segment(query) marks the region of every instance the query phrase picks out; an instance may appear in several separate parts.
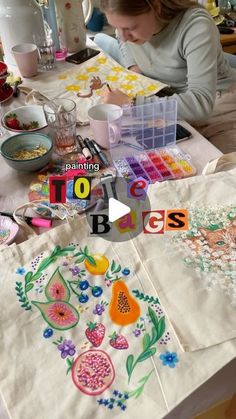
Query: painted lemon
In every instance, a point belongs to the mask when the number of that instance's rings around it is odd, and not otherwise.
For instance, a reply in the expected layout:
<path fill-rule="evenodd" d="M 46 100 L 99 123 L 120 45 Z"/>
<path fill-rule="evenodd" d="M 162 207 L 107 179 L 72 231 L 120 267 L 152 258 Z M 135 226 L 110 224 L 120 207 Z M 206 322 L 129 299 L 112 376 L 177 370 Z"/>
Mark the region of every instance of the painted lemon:
<path fill-rule="evenodd" d="M 85 267 L 87 270 L 87 271 L 93 275 L 104 275 L 107 270 L 109 266 L 109 262 L 107 258 L 103 255 L 98 253 L 99 254 L 95 254 L 91 255 L 94 260 L 96 264 L 97 265 L 92 265 L 87 258 L 84 262 Z"/>

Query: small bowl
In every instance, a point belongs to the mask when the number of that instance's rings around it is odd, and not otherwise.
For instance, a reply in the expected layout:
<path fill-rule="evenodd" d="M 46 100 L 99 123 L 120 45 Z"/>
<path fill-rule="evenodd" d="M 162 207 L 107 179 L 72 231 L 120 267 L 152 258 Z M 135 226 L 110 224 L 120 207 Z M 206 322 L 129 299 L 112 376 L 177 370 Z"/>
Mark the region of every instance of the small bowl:
<path fill-rule="evenodd" d="M 0 149 L 2 156 L 6 162 L 9 166 L 16 170 L 27 172 L 37 171 L 45 166 L 50 160 L 52 154 L 53 148 L 53 143 L 51 139 L 47 135 L 39 133 L 24 133 L 22 134 L 15 135 L 5 140 L 2 144 Z M 32 159 L 22 160 L 18 160 L 11 157 L 17 151 L 24 149 L 30 150 L 34 148 L 39 144 L 45 147 L 48 151 L 44 155 Z"/>
<path fill-rule="evenodd" d="M 34 105 L 30 106 L 25 106 L 19 107 L 10 111 L 9 111 L 3 115 L 2 121 L 2 125 L 9 131 L 17 133 L 29 132 L 33 132 L 41 130 L 47 126 L 47 122 L 44 114 L 43 107 L 38 105 Z M 13 115 L 11 114 L 15 114 L 17 119 L 20 123 L 21 125 L 24 124 L 28 124 L 32 121 L 37 121 L 38 123 L 38 127 L 27 129 L 15 129 L 11 127 L 8 126 L 6 122 L 9 115 Z"/>
<path fill-rule="evenodd" d="M 19 226 L 10 218 L 6 216 L 0 216 L 0 245 L 4 244 L 8 244 L 12 243 L 18 232 L 19 228 Z"/>

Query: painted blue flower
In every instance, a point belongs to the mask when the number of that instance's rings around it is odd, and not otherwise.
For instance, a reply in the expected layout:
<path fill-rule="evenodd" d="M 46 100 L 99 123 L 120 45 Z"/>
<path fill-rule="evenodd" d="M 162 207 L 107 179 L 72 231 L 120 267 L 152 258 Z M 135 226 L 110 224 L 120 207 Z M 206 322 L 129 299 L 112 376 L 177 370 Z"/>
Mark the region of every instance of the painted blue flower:
<path fill-rule="evenodd" d="M 179 362 L 179 360 L 176 353 L 175 352 L 171 353 L 168 351 L 167 350 L 165 354 L 161 354 L 159 357 L 162 362 L 163 367 L 164 366 L 168 365 L 170 368 L 174 368 L 176 366 L 175 364 Z"/>
<path fill-rule="evenodd" d="M 117 396 L 119 393 L 117 390 L 114 390 L 113 393 L 113 395 Z"/>
<path fill-rule="evenodd" d="M 17 267 L 16 273 L 20 275 L 24 275 L 26 271 L 25 270 L 23 267 L 19 267 L 18 269 Z"/>

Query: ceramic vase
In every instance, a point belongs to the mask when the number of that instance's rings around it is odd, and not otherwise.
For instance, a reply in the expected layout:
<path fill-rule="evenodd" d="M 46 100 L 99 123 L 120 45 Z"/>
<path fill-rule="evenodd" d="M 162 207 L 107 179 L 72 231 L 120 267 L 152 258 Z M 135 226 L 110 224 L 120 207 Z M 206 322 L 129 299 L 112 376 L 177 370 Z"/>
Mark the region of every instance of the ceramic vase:
<path fill-rule="evenodd" d="M 58 27 L 61 46 L 67 48 L 68 52 L 76 52 L 81 50 L 85 48 L 86 44 L 86 30 L 85 26 L 83 10 L 82 5 L 82 0 L 72 0 L 68 1 L 64 0 L 55 0 Z"/>
<path fill-rule="evenodd" d="M 46 40 L 42 10 L 36 0 L 0 0 L 0 36 L 3 47 L 4 55 L 4 61 L 8 64 L 16 65 L 14 59 L 11 53 L 11 48 L 15 45 L 22 43 L 33 43 L 36 36 Z"/>

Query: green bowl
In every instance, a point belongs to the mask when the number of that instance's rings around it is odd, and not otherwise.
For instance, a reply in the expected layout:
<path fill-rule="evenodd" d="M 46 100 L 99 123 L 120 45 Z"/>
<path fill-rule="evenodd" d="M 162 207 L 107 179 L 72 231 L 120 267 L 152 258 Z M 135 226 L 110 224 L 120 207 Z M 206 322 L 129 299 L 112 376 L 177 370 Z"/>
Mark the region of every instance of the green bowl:
<path fill-rule="evenodd" d="M 44 167 L 50 160 L 52 154 L 53 148 L 53 143 L 51 139 L 47 135 L 39 133 L 23 133 L 12 136 L 7 139 L 2 143 L 0 151 L 2 156 L 8 165 L 14 169 L 19 171 L 30 172 L 36 171 Z M 45 147 L 48 151 L 43 155 L 32 159 L 24 160 L 17 160 L 11 157 L 15 152 L 24 149 L 31 149 L 35 148 L 39 144 Z"/>

